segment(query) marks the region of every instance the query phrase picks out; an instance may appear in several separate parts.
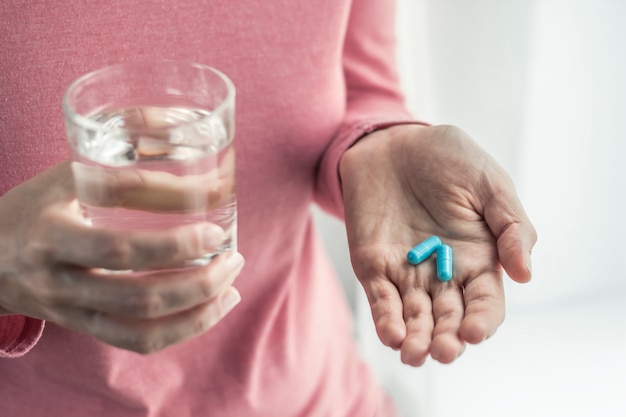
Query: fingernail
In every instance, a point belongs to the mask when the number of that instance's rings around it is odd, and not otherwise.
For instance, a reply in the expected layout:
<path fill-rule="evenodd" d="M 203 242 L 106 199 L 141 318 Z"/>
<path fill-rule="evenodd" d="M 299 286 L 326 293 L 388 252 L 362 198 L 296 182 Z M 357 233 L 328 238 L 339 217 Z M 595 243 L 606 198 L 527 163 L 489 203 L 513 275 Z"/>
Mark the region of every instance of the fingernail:
<path fill-rule="evenodd" d="M 203 244 L 204 248 L 208 250 L 213 249 L 220 245 L 225 239 L 225 234 L 223 229 L 216 225 L 211 224 L 204 227 L 203 236 Z"/>
<path fill-rule="evenodd" d="M 231 287 L 225 291 L 220 300 L 222 312 L 223 315 L 227 314 L 230 311 L 241 301 L 241 297 L 238 291 L 235 288 Z"/>
<path fill-rule="evenodd" d="M 225 264 L 229 271 L 234 271 L 242 267 L 244 263 L 244 259 L 242 255 L 240 253 L 236 252 L 228 252 L 224 255 L 226 255 Z"/>

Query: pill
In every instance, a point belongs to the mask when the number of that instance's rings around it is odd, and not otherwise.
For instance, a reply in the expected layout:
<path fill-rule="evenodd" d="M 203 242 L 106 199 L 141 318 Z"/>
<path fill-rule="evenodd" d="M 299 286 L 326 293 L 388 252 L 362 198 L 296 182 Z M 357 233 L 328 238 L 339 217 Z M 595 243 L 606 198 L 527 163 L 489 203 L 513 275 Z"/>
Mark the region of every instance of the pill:
<path fill-rule="evenodd" d="M 452 251 L 451 247 L 445 244 L 441 244 L 436 250 L 436 254 L 437 276 L 440 281 L 445 282 L 450 281 L 452 277 L 453 273 L 453 268 Z"/>
<path fill-rule="evenodd" d="M 442 243 L 439 237 L 435 236 L 431 236 L 410 250 L 407 254 L 407 261 L 412 265 L 416 265 L 420 263 L 429 257 Z"/>

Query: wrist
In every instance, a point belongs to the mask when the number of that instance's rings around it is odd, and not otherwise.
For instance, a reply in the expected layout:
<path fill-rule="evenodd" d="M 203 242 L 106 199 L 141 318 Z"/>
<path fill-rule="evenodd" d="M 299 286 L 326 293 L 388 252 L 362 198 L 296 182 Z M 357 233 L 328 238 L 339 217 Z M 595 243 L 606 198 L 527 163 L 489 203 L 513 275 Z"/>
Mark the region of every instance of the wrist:
<path fill-rule="evenodd" d="M 353 169 L 358 169 L 375 160 L 379 163 L 381 154 L 382 156 L 396 141 L 406 139 L 413 140 L 420 136 L 421 131 L 431 129 L 430 125 L 415 122 L 417 123 L 407 123 L 397 124 L 381 128 L 366 134 L 361 137 L 344 152 L 339 162 L 339 172 L 340 180 L 344 179 L 347 171 Z"/>

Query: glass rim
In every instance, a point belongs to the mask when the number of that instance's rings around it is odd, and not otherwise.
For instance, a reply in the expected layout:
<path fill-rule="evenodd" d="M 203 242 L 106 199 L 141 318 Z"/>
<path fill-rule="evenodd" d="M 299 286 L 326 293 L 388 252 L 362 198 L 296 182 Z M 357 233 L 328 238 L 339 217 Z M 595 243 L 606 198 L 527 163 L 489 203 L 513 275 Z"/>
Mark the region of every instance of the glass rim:
<path fill-rule="evenodd" d="M 221 71 L 214 67 L 189 60 L 159 59 L 147 59 L 145 60 L 128 61 L 105 66 L 95 70 L 86 73 L 72 81 L 65 91 L 62 97 L 62 106 L 65 117 L 83 129 L 115 132 L 118 131 L 123 131 L 131 133 L 138 132 L 146 133 L 149 132 L 160 132 L 192 125 L 203 122 L 215 117 L 223 112 L 234 102 L 235 94 L 235 87 L 231 79 Z M 191 67 L 203 70 L 208 70 L 216 75 L 224 82 L 226 89 L 226 96 L 210 113 L 200 118 L 185 122 L 172 126 L 149 127 L 137 128 L 127 128 L 116 126 L 106 126 L 102 123 L 94 120 L 77 112 L 69 103 L 69 96 L 78 86 L 87 80 L 105 72 L 114 69 L 137 65 L 154 64 L 185 64 Z"/>

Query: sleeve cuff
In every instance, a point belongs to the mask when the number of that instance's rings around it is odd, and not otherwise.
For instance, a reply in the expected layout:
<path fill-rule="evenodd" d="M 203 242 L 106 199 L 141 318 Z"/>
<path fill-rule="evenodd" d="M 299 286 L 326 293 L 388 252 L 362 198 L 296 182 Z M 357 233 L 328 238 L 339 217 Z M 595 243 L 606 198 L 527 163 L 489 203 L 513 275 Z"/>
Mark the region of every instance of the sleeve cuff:
<path fill-rule="evenodd" d="M 17 358 L 23 356 L 35 346 L 41 337 L 44 328 L 45 322 L 42 320 L 32 318 L 21 315 L 12 315 L 10 316 L 4 316 L 0 317 L 0 358 Z"/>

